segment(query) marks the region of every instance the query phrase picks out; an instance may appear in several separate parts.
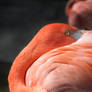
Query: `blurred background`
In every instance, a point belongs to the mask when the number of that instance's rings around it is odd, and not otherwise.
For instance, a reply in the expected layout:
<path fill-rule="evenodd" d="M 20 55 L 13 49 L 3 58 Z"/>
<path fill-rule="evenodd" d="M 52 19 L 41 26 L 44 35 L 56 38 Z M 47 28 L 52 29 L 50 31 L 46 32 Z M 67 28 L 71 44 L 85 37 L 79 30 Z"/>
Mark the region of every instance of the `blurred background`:
<path fill-rule="evenodd" d="M 68 0 L 1 0 L 0 3 L 0 92 L 9 92 L 8 85 L 8 74 L 13 61 L 18 54 L 28 43 L 39 30 L 42 27 L 47 24 L 58 22 L 59 23 L 67 23 L 67 19 L 65 15 L 65 7 Z"/>

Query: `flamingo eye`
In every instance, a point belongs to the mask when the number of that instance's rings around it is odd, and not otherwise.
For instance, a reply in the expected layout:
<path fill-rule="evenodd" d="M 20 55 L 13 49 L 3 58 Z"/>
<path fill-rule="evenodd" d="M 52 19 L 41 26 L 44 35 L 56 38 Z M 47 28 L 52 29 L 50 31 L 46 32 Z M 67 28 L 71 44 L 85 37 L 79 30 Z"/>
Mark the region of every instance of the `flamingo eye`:
<path fill-rule="evenodd" d="M 72 32 L 70 30 L 66 30 L 65 34 L 66 36 L 70 36 Z"/>

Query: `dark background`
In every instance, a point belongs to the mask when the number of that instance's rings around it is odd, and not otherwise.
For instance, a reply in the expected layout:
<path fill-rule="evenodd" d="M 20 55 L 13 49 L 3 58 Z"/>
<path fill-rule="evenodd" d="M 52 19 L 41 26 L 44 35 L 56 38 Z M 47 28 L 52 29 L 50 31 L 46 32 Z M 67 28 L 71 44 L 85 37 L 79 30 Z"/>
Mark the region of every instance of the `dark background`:
<path fill-rule="evenodd" d="M 8 73 L 12 63 L 15 58 L 18 54 L 27 44 L 37 32 L 40 28 L 47 24 L 52 23 L 58 22 L 59 23 L 67 23 L 67 19 L 65 15 L 65 7 L 68 0 L 1 0 L 0 3 L 0 92 L 9 92 L 8 89 L 8 84 L 7 80 L 8 78 Z"/>

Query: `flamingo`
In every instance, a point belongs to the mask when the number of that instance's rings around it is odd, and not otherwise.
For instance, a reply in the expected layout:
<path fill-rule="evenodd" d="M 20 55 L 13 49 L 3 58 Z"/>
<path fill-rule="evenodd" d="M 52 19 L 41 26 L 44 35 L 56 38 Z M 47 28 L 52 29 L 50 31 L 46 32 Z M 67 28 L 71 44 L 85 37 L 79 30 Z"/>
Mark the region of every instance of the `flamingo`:
<path fill-rule="evenodd" d="M 8 78 L 10 92 L 39 92 L 37 91 L 42 92 L 46 92 L 46 90 L 42 89 L 42 87 L 40 86 L 36 86 L 35 88 L 35 82 L 34 82 L 31 84 L 29 86 L 28 79 L 30 83 L 31 83 L 30 80 L 31 77 L 29 77 L 26 77 L 30 75 L 29 74 L 27 71 L 29 70 L 30 66 L 32 66 L 36 60 L 44 54 L 56 48 L 66 46 L 76 41 L 79 37 L 80 33 L 81 34 L 80 30 L 78 30 L 78 28 L 61 23 L 52 23 L 54 24 L 49 24 L 40 29 L 40 30 L 35 36 L 29 43 L 20 53 L 16 58 L 13 63 L 10 70 Z M 32 70 L 34 73 L 34 74 L 32 74 L 34 77 L 33 76 L 32 79 L 33 77 L 35 81 L 35 72 L 33 71 L 36 71 L 37 67 L 36 67 Z M 79 34 L 78 36 L 75 35 Z M 32 84 L 32 88 L 31 86 Z"/>
<path fill-rule="evenodd" d="M 91 22 L 92 18 L 92 0 L 69 0 L 66 6 L 66 11 L 65 11 L 67 18 L 68 16 L 68 21 L 69 25 L 70 25 L 80 28 L 84 29 L 88 29 L 91 30 L 92 28 L 92 20 Z"/>

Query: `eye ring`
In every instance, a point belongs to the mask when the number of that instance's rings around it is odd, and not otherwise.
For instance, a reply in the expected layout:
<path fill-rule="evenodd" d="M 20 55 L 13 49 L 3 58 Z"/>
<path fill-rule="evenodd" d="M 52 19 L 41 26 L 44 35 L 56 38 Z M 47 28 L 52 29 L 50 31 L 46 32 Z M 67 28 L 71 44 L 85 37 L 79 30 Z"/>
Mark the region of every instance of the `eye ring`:
<path fill-rule="evenodd" d="M 66 30 L 65 34 L 66 36 L 70 36 L 72 34 L 71 30 Z"/>

